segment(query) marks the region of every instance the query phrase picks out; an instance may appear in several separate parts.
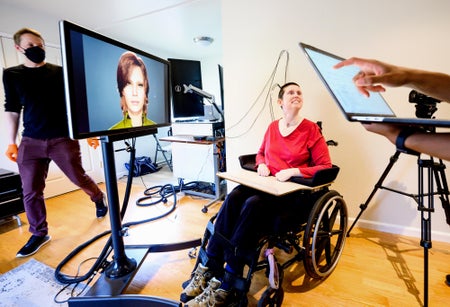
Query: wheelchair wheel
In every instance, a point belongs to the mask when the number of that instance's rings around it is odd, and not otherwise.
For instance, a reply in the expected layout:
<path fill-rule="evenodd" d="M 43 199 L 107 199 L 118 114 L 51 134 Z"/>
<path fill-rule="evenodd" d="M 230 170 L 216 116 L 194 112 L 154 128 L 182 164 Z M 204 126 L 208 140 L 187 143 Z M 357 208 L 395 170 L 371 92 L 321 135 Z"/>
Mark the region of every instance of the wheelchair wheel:
<path fill-rule="evenodd" d="M 330 275 L 335 268 L 342 253 L 346 238 L 347 224 L 347 210 L 345 202 L 341 195 L 337 191 L 330 190 L 319 198 L 316 202 L 311 212 L 305 229 L 303 243 L 305 250 L 304 264 L 305 270 L 310 277 L 318 279 L 323 279 Z"/>
<path fill-rule="evenodd" d="M 284 298 L 284 291 L 282 287 L 275 289 L 268 287 L 264 292 L 258 302 L 257 306 L 260 307 L 264 307 L 268 306 L 272 307 L 281 306 L 282 302 Z"/>

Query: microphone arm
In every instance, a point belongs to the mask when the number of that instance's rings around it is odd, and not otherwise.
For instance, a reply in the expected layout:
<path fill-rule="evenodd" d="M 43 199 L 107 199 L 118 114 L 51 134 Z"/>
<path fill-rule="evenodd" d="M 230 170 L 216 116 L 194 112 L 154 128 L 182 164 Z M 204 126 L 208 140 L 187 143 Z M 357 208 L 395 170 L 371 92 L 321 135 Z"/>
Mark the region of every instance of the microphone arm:
<path fill-rule="evenodd" d="M 219 108 L 215 102 L 215 98 L 214 95 L 211 94 L 206 92 L 199 88 L 191 84 L 188 85 L 184 84 L 183 83 L 184 90 L 184 94 L 189 93 L 193 93 L 198 95 L 203 98 L 205 98 L 210 102 L 220 115 L 223 121 L 224 121 L 224 116 L 222 112 Z"/>

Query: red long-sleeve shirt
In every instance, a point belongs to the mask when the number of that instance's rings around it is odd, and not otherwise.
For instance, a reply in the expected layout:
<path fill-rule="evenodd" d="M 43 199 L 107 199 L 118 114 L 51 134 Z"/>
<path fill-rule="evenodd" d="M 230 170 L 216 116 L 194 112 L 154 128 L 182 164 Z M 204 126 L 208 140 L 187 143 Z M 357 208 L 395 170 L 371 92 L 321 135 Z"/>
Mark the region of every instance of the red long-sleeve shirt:
<path fill-rule="evenodd" d="M 287 136 L 282 136 L 278 128 L 279 120 L 272 122 L 267 129 L 261 146 L 256 157 L 256 165 L 263 163 L 267 165 L 272 176 L 281 170 L 291 168 L 298 168 L 304 178 L 311 178 L 320 169 L 330 168 L 332 164 L 327 145 L 318 125 L 305 118 L 294 131 Z"/>

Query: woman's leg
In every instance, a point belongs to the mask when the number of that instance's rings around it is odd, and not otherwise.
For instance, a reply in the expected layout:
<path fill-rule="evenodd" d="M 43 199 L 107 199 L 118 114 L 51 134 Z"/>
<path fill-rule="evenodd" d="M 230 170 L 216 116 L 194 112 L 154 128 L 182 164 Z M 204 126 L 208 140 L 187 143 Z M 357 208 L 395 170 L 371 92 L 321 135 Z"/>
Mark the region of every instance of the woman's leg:
<path fill-rule="evenodd" d="M 223 203 L 215 221 L 214 228 L 215 233 L 211 238 L 207 246 L 207 253 L 211 256 L 223 259 L 224 250 L 228 244 L 224 243 L 226 239 L 230 241 L 235 231 L 236 227 L 239 222 L 242 209 L 246 200 L 257 192 L 254 190 L 245 186 L 239 185 L 229 193 Z M 222 239 L 220 237 L 224 238 L 225 240 Z"/>

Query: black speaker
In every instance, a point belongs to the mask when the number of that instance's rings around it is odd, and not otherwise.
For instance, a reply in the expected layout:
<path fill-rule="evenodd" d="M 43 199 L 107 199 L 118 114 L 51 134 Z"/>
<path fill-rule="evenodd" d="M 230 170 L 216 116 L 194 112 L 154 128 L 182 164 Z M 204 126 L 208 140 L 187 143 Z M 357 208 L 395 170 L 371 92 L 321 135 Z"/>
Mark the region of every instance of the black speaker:
<path fill-rule="evenodd" d="M 185 93 L 184 85 L 188 86 L 191 84 L 198 88 L 202 89 L 201 65 L 200 61 L 179 59 L 168 59 L 171 67 L 171 80 L 172 102 L 173 119 L 180 118 L 196 118 L 204 116 L 203 98 L 194 93 Z"/>

